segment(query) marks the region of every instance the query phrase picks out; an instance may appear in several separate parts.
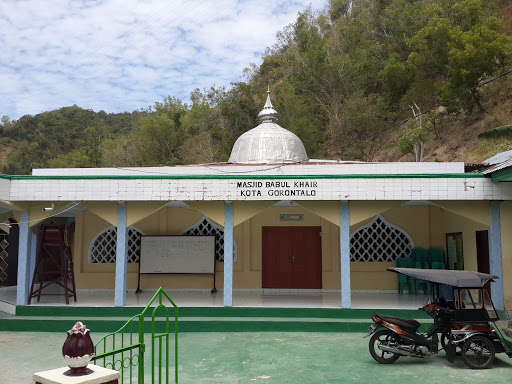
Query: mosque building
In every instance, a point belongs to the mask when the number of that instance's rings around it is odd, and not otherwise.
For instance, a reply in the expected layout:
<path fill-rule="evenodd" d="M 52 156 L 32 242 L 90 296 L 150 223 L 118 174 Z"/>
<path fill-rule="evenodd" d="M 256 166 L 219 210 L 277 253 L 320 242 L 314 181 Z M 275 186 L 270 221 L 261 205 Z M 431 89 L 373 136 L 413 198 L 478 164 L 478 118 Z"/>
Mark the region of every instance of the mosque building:
<path fill-rule="evenodd" d="M 34 169 L 31 176 L 0 176 L 0 222 L 14 217 L 19 226 L 17 281 L 17 305 L 28 305 L 38 245 L 41 241 L 40 229 L 49 223 L 59 224 L 73 223 L 74 234 L 71 245 L 76 290 L 114 290 L 114 306 L 126 305 L 126 293 L 136 289 L 203 290 L 218 288 L 225 307 L 231 307 L 238 292 L 282 290 L 299 295 L 317 291 L 339 292 L 339 307 L 350 308 L 353 291 L 392 292 L 397 290 L 397 275 L 386 270 L 402 257 L 408 257 L 414 248 L 442 249 L 446 268 L 486 271 L 501 277 L 492 288 L 492 297 L 497 308 L 512 310 L 512 162 L 507 153 L 477 169 L 461 162 L 407 162 L 369 163 L 309 159 L 300 138 L 277 124 L 278 114 L 271 104 L 270 91 L 260 116 L 261 124 L 240 136 L 234 145 L 228 163 L 162 167 Z M 169 254 L 171 248 L 176 248 L 178 256 Z"/>

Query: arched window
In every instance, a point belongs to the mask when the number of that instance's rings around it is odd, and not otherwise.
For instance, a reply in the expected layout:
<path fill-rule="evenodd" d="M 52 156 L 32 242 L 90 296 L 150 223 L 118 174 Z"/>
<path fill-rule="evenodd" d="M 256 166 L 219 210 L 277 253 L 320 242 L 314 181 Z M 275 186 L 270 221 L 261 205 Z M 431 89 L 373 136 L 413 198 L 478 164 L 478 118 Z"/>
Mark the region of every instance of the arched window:
<path fill-rule="evenodd" d="M 201 236 L 199 235 L 215 236 L 215 245 L 216 251 L 215 258 L 217 262 L 224 262 L 224 229 L 220 226 L 211 221 L 207 216 L 203 216 L 198 222 L 184 230 L 181 235 L 192 236 Z M 237 242 L 233 241 L 233 260 L 236 261 L 237 259 L 237 250 L 236 243 Z"/>
<path fill-rule="evenodd" d="M 90 245 L 88 253 L 88 259 L 90 263 L 115 263 L 116 259 L 117 233 L 117 227 L 111 226 L 102 230 L 95 236 Z M 135 227 L 128 227 L 128 263 L 139 263 L 140 253 L 141 236 L 145 234 L 139 229 Z"/>
<path fill-rule="evenodd" d="M 389 262 L 401 257 L 409 257 L 412 248 L 414 248 L 414 242 L 408 233 L 403 229 L 388 222 L 379 214 L 373 220 L 357 229 L 350 237 L 350 255 L 351 261 L 364 262 Z"/>

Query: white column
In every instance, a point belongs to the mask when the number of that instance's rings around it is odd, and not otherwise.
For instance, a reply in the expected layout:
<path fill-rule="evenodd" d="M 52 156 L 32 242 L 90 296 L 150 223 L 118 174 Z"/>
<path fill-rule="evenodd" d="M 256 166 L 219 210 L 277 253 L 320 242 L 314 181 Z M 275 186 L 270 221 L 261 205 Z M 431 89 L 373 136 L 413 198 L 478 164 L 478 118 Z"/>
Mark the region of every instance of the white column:
<path fill-rule="evenodd" d="M 115 287 L 115 306 L 125 306 L 126 304 L 127 267 L 128 241 L 127 218 L 127 208 L 125 203 L 119 203 L 118 206 L 117 239 L 116 254 L 116 264 Z"/>
<path fill-rule="evenodd" d="M 27 305 L 31 280 L 30 271 L 30 245 L 31 237 L 29 234 L 29 225 L 28 227 L 29 216 L 29 212 L 22 212 L 21 215 L 19 225 L 19 239 L 18 258 L 17 291 L 16 305 Z"/>
<path fill-rule="evenodd" d="M 225 203 L 224 234 L 224 297 L 224 307 L 232 307 L 232 298 L 233 276 L 233 208 L 232 203 Z"/>
<path fill-rule="evenodd" d="M 340 261 L 341 283 L 341 308 L 351 308 L 351 299 L 350 276 L 350 245 L 349 240 L 350 233 L 349 210 L 349 202 L 341 202 L 340 207 Z"/>
<path fill-rule="evenodd" d="M 491 283 L 491 297 L 495 307 L 500 310 L 504 310 L 503 281 L 502 261 L 501 240 L 500 211 L 500 201 L 490 201 L 490 215 L 489 240 L 489 252 L 490 274 L 500 277 L 493 283 Z"/>

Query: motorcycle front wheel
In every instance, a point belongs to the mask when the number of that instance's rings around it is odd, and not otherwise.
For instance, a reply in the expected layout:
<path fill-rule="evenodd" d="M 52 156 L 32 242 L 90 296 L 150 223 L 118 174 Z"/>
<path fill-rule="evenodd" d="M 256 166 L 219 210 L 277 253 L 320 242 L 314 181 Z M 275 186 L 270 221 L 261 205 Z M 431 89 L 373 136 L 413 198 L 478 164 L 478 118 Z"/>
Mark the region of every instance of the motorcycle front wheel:
<path fill-rule="evenodd" d="M 378 362 L 382 364 L 390 364 L 396 361 L 400 356 L 400 355 L 390 352 L 382 350 L 379 347 L 380 344 L 389 345 L 392 343 L 399 343 L 398 337 L 392 332 L 388 330 L 383 330 L 375 333 L 371 338 L 369 344 L 369 351 L 372 357 Z"/>

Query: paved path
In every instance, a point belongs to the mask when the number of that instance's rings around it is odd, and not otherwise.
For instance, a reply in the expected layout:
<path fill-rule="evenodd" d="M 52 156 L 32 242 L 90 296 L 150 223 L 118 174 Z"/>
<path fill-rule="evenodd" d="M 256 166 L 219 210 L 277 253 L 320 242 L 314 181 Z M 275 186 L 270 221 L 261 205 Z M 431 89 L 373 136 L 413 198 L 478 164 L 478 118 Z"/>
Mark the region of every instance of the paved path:
<path fill-rule="evenodd" d="M 380 365 L 371 358 L 368 351 L 368 339 L 363 339 L 360 333 L 248 333 L 184 333 L 180 335 L 179 383 L 210 384 L 247 384 L 356 383 L 409 383 L 413 384 L 426 383 L 474 384 L 491 383 L 496 384 L 512 382 L 512 360 L 503 354 L 498 354 L 494 364 L 490 369 L 478 371 L 468 369 L 459 357 L 454 366 L 446 361 L 443 353 L 426 360 L 403 357 L 391 365 Z M 0 383 L 5 384 L 31 383 L 32 372 L 51 369 L 65 365 L 61 355 L 61 349 L 66 334 L 52 333 L 0 332 Z M 93 341 L 97 341 L 101 335 L 92 332 Z"/>

